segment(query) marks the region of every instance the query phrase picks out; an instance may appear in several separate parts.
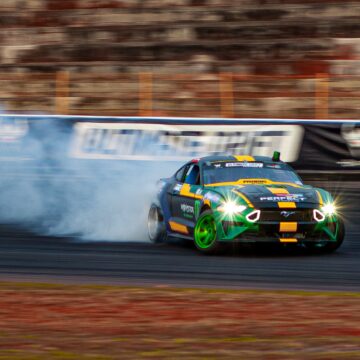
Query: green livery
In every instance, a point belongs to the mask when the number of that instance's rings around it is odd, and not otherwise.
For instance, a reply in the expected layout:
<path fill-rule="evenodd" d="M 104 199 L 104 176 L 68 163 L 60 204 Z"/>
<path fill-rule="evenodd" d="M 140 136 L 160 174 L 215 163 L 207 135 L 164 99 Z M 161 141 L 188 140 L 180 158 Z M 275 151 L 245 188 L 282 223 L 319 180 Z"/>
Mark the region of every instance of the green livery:
<path fill-rule="evenodd" d="M 193 240 L 199 251 L 206 253 L 216 253 L 224 243 L 237 242 L 246 243 L 270 242 L 303 246 L 319 252 L 330 252 L 336 250 L 343 242 L 345 230 L 335 202 L 330 193 L 322 189 L 303 184 L 299 177 L 289 165 L 280 160 L 280 153 L 274 153 L 274 158 L 245 156 L 210 156 L 190 161 L 183 166 L 171 177 L 159 181 L 159 192 L 150 209 L 148 221 L 149 237 L 154 242 L 163 241 L 169 236 L 173 236 Z"/>

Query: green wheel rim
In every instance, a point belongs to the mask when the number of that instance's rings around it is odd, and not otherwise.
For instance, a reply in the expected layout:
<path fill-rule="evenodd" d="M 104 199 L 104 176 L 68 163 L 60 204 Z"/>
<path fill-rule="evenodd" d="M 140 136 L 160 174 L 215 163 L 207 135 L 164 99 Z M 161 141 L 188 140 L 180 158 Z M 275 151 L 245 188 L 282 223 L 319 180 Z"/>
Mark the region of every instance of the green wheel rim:
<path fill-rule="evenodd" d="M 198 221 L 195 230 L 195 234 L 194 238 L 196 243 L 199 248 L 204 249 L 211 247 L 216 240 L 216 228 L 215 221 L 212 215 L 208 214 L 209 215 L 202 216 Z"/>

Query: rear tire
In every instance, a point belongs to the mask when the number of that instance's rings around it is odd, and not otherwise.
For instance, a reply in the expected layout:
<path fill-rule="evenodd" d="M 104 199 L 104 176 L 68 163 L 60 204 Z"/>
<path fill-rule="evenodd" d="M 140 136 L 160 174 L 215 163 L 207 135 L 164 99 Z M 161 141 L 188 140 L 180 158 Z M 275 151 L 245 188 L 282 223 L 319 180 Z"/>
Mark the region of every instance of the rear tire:
<path fill-rule="evenodd" d="M 152 243 L 158 243 L 165 242 L 167 238 L 167 234 L 163 215 L 160 208 L 156 205 L 152 204 L 149 211 L 148 218 L 148 234 L 149 238 Z"/>
<path fill-rule="evenodd" d="M 215 221 L 214 216 L 211 210 L 207 210 L 201 213 L 196 223 L 194 231 L 194 242 L 196 247 L 201 253 L 208 254 L 215 254 L 219 252 L 221 248 L 221 244 L 219 242 L 217 238 L 216 222 Z"/>

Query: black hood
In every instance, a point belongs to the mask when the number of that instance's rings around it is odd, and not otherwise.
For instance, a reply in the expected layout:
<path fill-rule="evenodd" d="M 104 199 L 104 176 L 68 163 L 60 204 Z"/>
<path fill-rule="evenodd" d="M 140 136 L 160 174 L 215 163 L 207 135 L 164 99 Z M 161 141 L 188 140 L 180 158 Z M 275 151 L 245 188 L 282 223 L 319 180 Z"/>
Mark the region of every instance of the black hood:
<path fill-rule="evenodd" d="M 243 200 L 248 201 L 258 209 L 265 208 L 286 208 L 289 202 L 289 207 L 304 208 L 315 208 L 319 207 L 319 194 L 312 186 L 282 183 L 282 184 L 240 185 L 235 184 L 231 185 L 218 186 L 214 187 L 214 190 L 226 198 L 235 194 L 242 198 Z"/>
<path fill-rule="evenodd" d="M 306 186 L 282 184 L 283 185 L 257 185 L 235 186 L 233 187 L 232 191 L 240 196 L 243 195 L 253 204 L 255 208 L 286 208 L 289 203 L 289 207 L 304 208 L 315 208 L 319 206 L 319 197 L 317 191 L 310 186 Z"/>

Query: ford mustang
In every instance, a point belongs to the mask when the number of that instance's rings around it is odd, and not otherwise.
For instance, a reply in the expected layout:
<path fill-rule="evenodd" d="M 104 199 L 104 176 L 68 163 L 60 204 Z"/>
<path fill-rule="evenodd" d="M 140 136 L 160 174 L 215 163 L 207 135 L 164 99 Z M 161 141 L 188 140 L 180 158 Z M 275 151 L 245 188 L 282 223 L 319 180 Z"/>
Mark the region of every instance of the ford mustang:
<path fill-rule="evenodd" d="M 168 236 L 177 237 L 194 241 L 198 250 L 204 253 L 217 253 L 223 244 L 235 242 L 245 243 L 272 242 L 280 244 L 301 246 L 319 252 L 332 252 L 342 244 L 345 232 L 344 225 L 330 192 L 304 184 L 300 178 L 289 165 L 280 160 L 280 153 L 274 152 L 273 157 L 249 156 L 209 156 L 189 161 L 169 178 L 159 180 L 157 195 L 150 207 L 148 218 L 148 229 L 149 237 L 152 242 L 165 241 Z"/>

